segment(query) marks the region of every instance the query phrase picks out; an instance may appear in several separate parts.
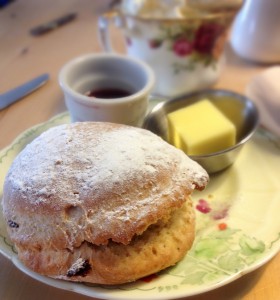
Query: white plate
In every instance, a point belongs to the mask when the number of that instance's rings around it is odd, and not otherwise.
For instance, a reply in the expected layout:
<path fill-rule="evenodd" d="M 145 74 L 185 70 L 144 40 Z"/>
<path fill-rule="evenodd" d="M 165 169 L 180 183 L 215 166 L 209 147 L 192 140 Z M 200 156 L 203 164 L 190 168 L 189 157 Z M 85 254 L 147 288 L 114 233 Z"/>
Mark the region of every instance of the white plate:
<path fill-rule="evenodd" d="M 261 266 L 277 254 L 280 248 L 280 188 L 279 184 L 280 166 L 280 140 L 261 128 L 243 149 L 234 165 L 218 175 L 212 176 L 209 184 L 205 191 L 195 193 L 193 197 L 195 205 L 199 205 L 208 210 L 201 199 L 205 200 L 212 210 L 208 213 L 203 213 L 196 209 L 197 221 L 197 232 L 195 242 L 191 250 L 180 263 L 151 278 L 120 286 L 110 287 L 60 281 L 38 275 L 24 267 L 19 261 L 15 250 L 7 235 L 2 214 L 0 214 L 0 252 L 9 259 L 21 270 L 30 276 L 49 285 L 89 296 L 107 299 L 171 299 L 199 294 L 222 286 Z M 42 132 L 50 127 L 60 124 L 69 122 L 68 113 L 59 115 L 47 122 L 31 128 L 18 137 L 12 144 L 0 152 L 0 190 L 1 196 L 4 177 L 15 156 L 31 141 Z M 221 230 L 220 226 L 227 226 L 226 230 Z"/>

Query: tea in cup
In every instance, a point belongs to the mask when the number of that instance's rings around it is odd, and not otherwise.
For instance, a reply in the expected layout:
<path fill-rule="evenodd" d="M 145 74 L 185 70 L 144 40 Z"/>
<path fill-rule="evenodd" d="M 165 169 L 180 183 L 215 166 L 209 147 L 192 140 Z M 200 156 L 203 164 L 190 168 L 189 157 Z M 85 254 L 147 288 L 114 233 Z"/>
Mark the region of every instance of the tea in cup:
<path fill-rule="evenodd" d="M 109 24 L 113 23 L 122 30 L 126 44 L 126 49 L 129 56 L 138 58 L 150 65 L 156 74 L 156 81 L 153 93 L 167 97 L 172 97 L 191 92 L 211 86 L 218 80 L 223 66 L 223 50 L 228 30 L 240 6 L 240 1 L 234 6 L 231 1 L 225 1 L 224 6 L 201 5 L 206 1 L 199 0 L 187 2 L 180 0 L 166 1 L 147 0 L 137 1 L 125 0 L 117 9 L 108 12 L 99 17 L 99 34 L 101 43 L 106 52 L 114 52 L 109 35 Z M 215 1 L 207 1 L 209 4 Z"/>
<path fill-rule="evenodd" d="M 59 83 L 64 93 L 66 105 L 69 111 L 72 122 L 85 121 L 98 121 L 118 123 L 135 126 L 141 126 L 147 112 L 149 101 L 149 97 L 155 80 L 153 72 L 150 67 L 143 62 L 133 58 L 116 54 L 88 54 L 74 59 L 66 64 L 61 70 L 59 76 Z"/>

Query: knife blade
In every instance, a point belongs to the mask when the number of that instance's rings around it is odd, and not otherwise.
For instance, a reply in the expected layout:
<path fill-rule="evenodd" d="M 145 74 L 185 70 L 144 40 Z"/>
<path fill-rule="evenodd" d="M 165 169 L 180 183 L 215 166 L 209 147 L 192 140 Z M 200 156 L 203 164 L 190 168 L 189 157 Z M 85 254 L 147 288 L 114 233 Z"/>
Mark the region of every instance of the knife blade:
<path fill-rule="evenodd" d="M 43 85 L 47 82 L 49 78 L 49 74 L 45 73 L 9 91 L 2 94 L 0 94 L 0 110 L 1 110 L 24 97 L 33 92 Z"/>

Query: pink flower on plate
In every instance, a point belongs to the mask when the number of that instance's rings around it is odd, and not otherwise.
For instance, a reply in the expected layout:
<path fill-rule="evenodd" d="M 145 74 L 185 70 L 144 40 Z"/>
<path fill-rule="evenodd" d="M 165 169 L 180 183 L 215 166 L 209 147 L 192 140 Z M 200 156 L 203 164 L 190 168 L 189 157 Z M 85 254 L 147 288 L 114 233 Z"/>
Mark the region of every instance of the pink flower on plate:
<path fill-rule="evenodd" d="M 202 213 L 205 214 L 207 214 L 211 212 L 211 208 L 209 204 L 206 200 L 202 199 L 201 198 L 198 202 L 197 206 L 196 204 L 196 209 Z"/>
<path fill-rule="evenodd" d="M 193 43 L 188 40 L 185 38 L 180 38 L 176 40 L 175 41 L 173 45 L 173 50 L 176 55 L 181 57 L 189 55 L 193 50 Z"/>

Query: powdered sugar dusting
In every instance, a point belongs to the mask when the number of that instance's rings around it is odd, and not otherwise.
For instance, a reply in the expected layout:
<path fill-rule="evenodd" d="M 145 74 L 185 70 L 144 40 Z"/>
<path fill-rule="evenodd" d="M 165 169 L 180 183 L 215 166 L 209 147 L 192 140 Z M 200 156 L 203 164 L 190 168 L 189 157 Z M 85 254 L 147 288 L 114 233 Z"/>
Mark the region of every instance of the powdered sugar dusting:
<path fill-rule="evenodd" d="M 43 134 L 26 148 L 13 165 L 18 170 L 13 173 L 13 180 L 17 189 L 21 189 L 25 191 L 35 186 L 38 198 L 33 200 L 41 202 L 40 194 L 44 196 L 60 192 L 64 194 L 74 189 L 67 184 L 57 184 L 58 177 L 69 183 L 75 181 L 78 189 L 86 190 L 106 185 L 107 190 L 115 185 L 136 176 L 140 180 L 144 179 L 142 175 L 156 177 L 158 171 L 164 169 L 168 170 L 174 164 L 183 171 L 177 179 L 185 181 L 187 175 L 189 182 L 193 181 L 192 177 L 205 177 L 205 171 L 181 152 L 163 141 L 162 139 L 147 131 L 140 129 L 118 128 L 105 132 L 99 131 L 98 125 L 91 130 L 76 132 L 66 125 L 58 126 Z M 77 131 L 78 126 L 74 127 Z"/>
<path fill-rule="evenodd" d="M 7 186 L 12 187 L 12 194 L 21 194 L 20 206 L 33 205 L 34 209 L 39 211 L 42 207 L 56 211 L 64 210 L 71 205 L 75 207 L 82 206 L 78 213 L 85 214 L 79 226 L 94 226 L 94 231 L 90 231 L 91 239 L 97 238 L 101 231 L 106 228 L 107 236 L 103 237 L 104 241 L 111 238 L 117 241 L 123 239 L 124 222 L 129 222 L 140 228 L 142 219 L 148 217 L 153 222 L 160 216 L 158 211 L 168 211 L 170 207 L 185 201 L 185 194 L 189 194 L 197 187 L 204 187 L 208 180 L 208 175 L 198 164 L 190 159 L 181 151 L 168 144 L 159 137 L 146 130 L 107 123 L 74 123 L 53 128 L 44 133 L 25 148 L 15 160 L 6 178 Z M 113 238 L 111 231 L 117 232 Z M 126 233 L 128 239 L 132 238 Z"/>

